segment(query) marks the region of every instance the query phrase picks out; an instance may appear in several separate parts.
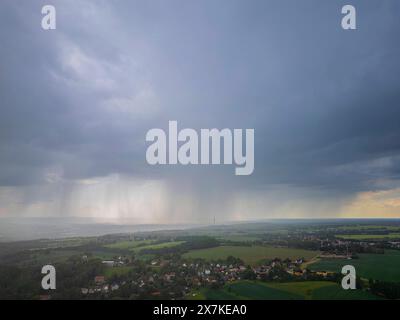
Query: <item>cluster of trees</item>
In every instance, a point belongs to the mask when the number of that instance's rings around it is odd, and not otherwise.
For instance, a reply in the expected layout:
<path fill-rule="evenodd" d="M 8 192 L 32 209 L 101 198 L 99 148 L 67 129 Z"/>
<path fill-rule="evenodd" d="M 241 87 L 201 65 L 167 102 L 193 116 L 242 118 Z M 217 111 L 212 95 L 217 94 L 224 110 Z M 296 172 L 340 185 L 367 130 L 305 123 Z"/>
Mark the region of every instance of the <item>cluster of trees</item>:
<path fill-rule="evenodd" d="M 154 248 L 143 249 L 139 252 L 142 254 L 166 255 L 177 254 L 181 254 L 190 251 L 190 250 L 211 248 L 219 246 L 220 244 L 215 238 L 206 236 L 190 236 L 186 237 L 181 237 L 176 240 L 181 241 L 186 241 L 179 245 L 172 247 L 168 247 L 153 249 Z"/>
<path fill-rule="evenodd" d="M 40 289 L 41 278 L 40 269 L 36 270 L 32 268 L 25 268 L 13 266 L 0 266 L 0 300 L 17 299 L 33 299 L 40 294 Z"/>
<path fill-rule="evenodd" d="M 382 296 L 388 299 L 400 299 L 400 283 L 378 281 L 370 279 L 369 284 L 371 292 L 377 295 Z"/>
<path fill-rule="evenodd" d="M 78 299 L 81 297 L 79 288 L 87 286 L 88 283 L 93 282 L 95 275 L 102 274 L 104 267 L 99 259 L 90 260 L 84 263 L 77 257 L 72 257 L 65 262 L 56 264 L 55 265 L 57 272 L 57 289 L 51 292 L 52 298 L 71 299 Z M 41 273 L 41 267 L 37 266 L 22 267 L 16 266 L 0 266 L 0 299 L 36 299 L 41 295 L 45 295 L 50 293 L 41 289 L 41 283 L 43 275 Z"/>
<path fill-rule="evenodd" d="M 288 247 L 293 248 L 308 250 L 319 250 L 320 248 L 320 241 L 294 239 L 288 241 Z"/>

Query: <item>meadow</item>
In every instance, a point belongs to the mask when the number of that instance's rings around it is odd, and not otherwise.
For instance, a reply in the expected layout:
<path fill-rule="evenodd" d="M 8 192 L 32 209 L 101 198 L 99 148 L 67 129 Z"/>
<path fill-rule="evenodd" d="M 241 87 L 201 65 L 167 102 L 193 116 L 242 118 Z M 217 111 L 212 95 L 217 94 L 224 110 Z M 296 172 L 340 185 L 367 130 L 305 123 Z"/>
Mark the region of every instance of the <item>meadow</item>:
<path fill-rule="evenodd" d="M 118 267 L 109 267 L 105 268 L 104 275 L 107 278 L 105 279 L 109 279 L 115 276 L 120 276 L 125 275 L 132 271 L 132 267 L 126 266 L 120 266 Z"/>
<path fill-rule="evenodd" d="M 109 249 L 113 249 L 128 250 L 136 253 L 140 253 L 141 250 L 148 249 L 159 249 L 173 247 L 180 245 L 181 244 L 185 242 L 183 241 L 175 241 L 159 242 L 155 240 L 131 240 L 127 241 L 122 241 L 106 245 L 104 247 Z"/>
<path fill-rule="evenodd" d="M 311 299 L 316 300 L 367 300 L 378 299 L 377 297 L 365 291 L 359 290 L 344 290 L 337 284 L 333 282 L 323 281 L 308 281 L 284 283 L 269 283 L 258 281 L 238 281 L 238 282 L 227 284 L 221 289 L 202 289 L 196 292 L 192 292 L 187 299 L 192 299 L 201 300 L 206 299 L 223 300 L 227 299 L 232 300 L 309 300 Z"/>
<path fill-rule="evenodd" d="M 167 248 L 178 246 L 184 243 L 186 241 L 168 241 L 170 242 L 165 242 L 153 244 L 137 247 L 132 248 L 131 251 L 135 252 L 140 253 L 141 250 L 150 249 L 154 249 L 154 250 L 158 249 Z"/>
<path fill-rule="evenodd" d="M 327 271 L 340 272 L 342 267 L 345 265 L 352 265 L 356 268 L 357 274 L 363 278 L 392 282 L 400 282 L 400 251 L 392 250 L 386 250 L 384 254 L 360 254 L 358 259 L 347 260 L 343 259 L 322 259 L 308 266 L 311 270 L 320 271 Z"/>
<path fill-rule="evenodd" d="M 281 248 L 269 246 L 222 246 L 218 247 L 205 249 L 193 250 L 184 254 L 183 257 L 187 259 L 192 259 L 201 258 L 209 261 L 214 260 L 221 260 L 225 259 L 229 256 L 231 256 L 242 259 L 247 264 L 252 265 L 256 265 L 263 260 L 277 258 L 284 259 L 288 258 L 293 259 L 304 258 L 309 260 L 318 255 L 319 251 L 285 248 Z"/>
<path fill-rule="evenodd" d="M 341 230 L 347 231 L 351 230 L 368 231 L 374 230 L 383 231 L 395 231 L 399 232 L 400 231 L 400 227 L 399 226 L 385 225 L 344 225 L 346 226 L 341 226 L 336 229 Z"/>
<path fill-rule="evenodd" d="M 257 241 L 261 239 L 261 237 L 256 235 L 231 234 L 227 234 L 229 235 L 217 236 L 215 237 L 219 240 L 225 241 L 242 242 L 250 242 Z"/>
<path fill-rule="evenodd" d="M 104 247 L 112 249 L 127 249 L 127 250 L 138 247 L 151 244 L 156 241 L 154 240 L 127 240 L 125 241 L 121 241 L 114 243 L 106 245 Z"/>
<path fill-rule="evenodd" d="M 348 240 L 379 240 L 396 239 L 400 239 L 400 233 L 390 233 L 388 234 L 353 234 L 335 235 L 335 237 Z"/>

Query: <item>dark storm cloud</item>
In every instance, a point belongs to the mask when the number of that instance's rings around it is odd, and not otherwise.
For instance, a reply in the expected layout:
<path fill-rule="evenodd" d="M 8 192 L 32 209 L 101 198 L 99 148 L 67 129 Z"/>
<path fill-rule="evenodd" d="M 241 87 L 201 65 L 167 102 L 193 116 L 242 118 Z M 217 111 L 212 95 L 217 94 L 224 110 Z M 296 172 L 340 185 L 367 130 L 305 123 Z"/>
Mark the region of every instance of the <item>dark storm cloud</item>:
<path fill-rule="evenodd" d="M 151 1 L 54 1 L 57 11 L 57 30 L 46 32 L 40 29 L 40 9 L 44 2 L 38 1 L 25 2 L 5 0 L 1 4 L 0 96 L 1 100 L 0 135 L 0 183 L 4 186 L 46 183 L 51 173 L 61 170 L 63 178 L 69 180 L 94 178 L 116 173 L 145 178 L 160 177 L 169 181 L 176 190 L 192 181 L 193 193 L 203 202 L 219 192 L 221 205 L 229 203 L 229 195 L 235 191 L 258 191 L 271 185 L 286 185 L 321 189 L 335 195 L 354 193 L 372 188 L 376 180 L 397 180 L 399 176 L 400 128 L 400 64 L 399 60 L 400 4 L 395 1 L 350 1 L 357 7 L 357 31 L 343 31 L 340 26 L 342 1 Z M 178 120 L 179 127 L 206 128 L 256 128 L 255 173 L 247 178 L 234 177 L 232 168 L 149 167 L 145 162 L 145 133 L 153 127 L 167 128 L 168 120 Z"/>

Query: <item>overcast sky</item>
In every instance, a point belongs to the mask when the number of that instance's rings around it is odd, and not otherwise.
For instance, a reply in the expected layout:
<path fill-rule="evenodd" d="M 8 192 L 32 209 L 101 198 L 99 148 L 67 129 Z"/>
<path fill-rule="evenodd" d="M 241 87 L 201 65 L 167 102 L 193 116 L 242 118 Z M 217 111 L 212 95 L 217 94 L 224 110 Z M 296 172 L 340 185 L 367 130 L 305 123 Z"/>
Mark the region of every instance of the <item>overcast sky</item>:
<path fill-rule="evenodd" d="M 1 0 L 0 9 L 0 216 L 75 216 L 96 218 L 100 221 L 139 223 L 208 223 L 216 216 L 216 221 L 293 217 L 400 217 L 400 2 L 396 0 L 362 1 L 281 0 L 277 1 L 255 0 L 197 0 L 141 1 L 115 0 L 43 1 Z M 179 128 L 255 128 L 255 170 L 251 176 L 235 176 L 233 166 L 149 166 L 146 162 L 146 132 L 154 127 L 167 129 L 169 120 L 177 120 Z M 342 30 L 341 25 L 341 7 L 349 2 L 357 8 L 357 30 Z M 52 3 L 57 9 L 57 30 L 45 31 L 41 28 L 41 7 Z"/>

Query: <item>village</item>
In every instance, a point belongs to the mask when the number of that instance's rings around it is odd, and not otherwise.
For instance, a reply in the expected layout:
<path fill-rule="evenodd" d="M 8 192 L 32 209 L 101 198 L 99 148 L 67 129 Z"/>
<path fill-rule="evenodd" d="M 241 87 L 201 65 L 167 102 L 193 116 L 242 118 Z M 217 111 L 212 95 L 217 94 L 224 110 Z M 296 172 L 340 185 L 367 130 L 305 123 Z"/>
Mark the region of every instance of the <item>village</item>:
<path fill-rule="evenodd" d="M 47 248 L 21 251 L 6 257 L 10 262 L 20 260 L 22 270 L 23 262 L 34 259 L 36 267 L 31 269 L 32 278 L 30 282 L 34 287 L 44 276 L 37 271 L 44 265 L 53 265 L 56 271 L 57 287 L 52 290 L 38 289 L 34 296 L 42 300 L 55 299 L 127 299 L 138 300 L 155 299 L 166 300 L 232 298 L 251 295 L 258 290 L 270 298 L 272 289 L 287 290 L 292 287 L 309 286 L 310 290 L 303 292 L 307 297 L 314 288 L 329 287 L 317 295 L 328 293 L 328 297 L 342 295 L 343 266 L 354 266 L 356 273 L 357 294 L 375 297 L 374 295 L 397 296 L 397 285 L 393 282 L 384 282 L 361 268 L 365 265 L 375 266 L 377 261 L 383 261 L 395 266 L 398 258 L 400 241 L 394 231 L 373 226 L 364 231 L 360 226 L 357 237 L 354 229 L 317 225 L 312 227 L 294 228 L 277 232 L 244 231 L 236 227 L 233 233 L 227 226 L 223 233 L 208 229 L 206 235 L 185 231 L 170 231 L 114 234 L 86 239 L 67 240 Z M 12 275 L 15 269 L 5 269 L 6 274 Z"/>
<path fill-rule="evenodd" d="M 300 268 L 306 261 L 302 258 L 292 261 L 288 259 L 283 260 L 277 259 L 272 260 L 271 263 L 252 267 L 244 265 L 239 259 L 229 257 L 225 263 L 201 262 L 191 263 L 173 260 L 156 259 L 150 262 L 148 270 L 144 271 L 134 279 L 127 275 L 116 278 L 109 282 L 104 275 L 96 275 L 89 286 L 81 288 L 81 294 L 86 297 L 95 296 L 99 297 L 111 295 L 121 289 L 126 288 L 135 293 L 140 297 L 162 298 L 179 299 L 183 298 L 191 294 L 195 296 L 194 290 L 203 287 L 217 288 L 222 286 L 227 283 L 241 280 L 286 281 L 317 280 L 335 279 L 335 274 L 331 272 L 313 272 L 307 269 Z M 101 261 L 108 268 L 120 268 L 124 266 L 132 265 L 132 262 L 125 263 L 126 258 L 120 256 L 117 261 Z M 156 267 L 160 272 L 151 272 Z"/>
<path fill-rule="evenodd" d="M 345 261 L 350 265 L 352 260 L 357 260 L 360 253 L 384 254 L 384 249 L 381 241 L 358 241 L 333 238 L 326 238 L 316 235 L 302 234 L 299 243 L 306 243 L 313 246 L 317 243 L 321 254 L 309 260 L 302 257 L 296 259 L 284 258 L 286 259 L 275 258 L 252 266 L 237 258 L 229 255 L 225 260 L 209 261 L 203 259 L 189 260 L 185 259 L 180 255 L 163 255 L 148 261 L 137 261 L 121 255 L 114 260 L 103 260 L 102 265 L 106 267 L 105 273 L 110 275 L 110 269 L 115 276 L 106 277 L 102 274 L 97 274 L 86 286 L 81 288 L 81 296 L 88 298 L 100 298 L 116 296 L 123 296 L 127 298 L 146 299 L 181 299 L 195 297 L 199 289 L 204 288 L 218 289 L 229 283 L 234 283 L 241 280 L 272 282 L 325 281 L 340 282 L 342 275 L 339 270 L 335 272 L 323 270 L 315 271 L 308 268 L 309 264 L 321 259 L 335 259 Z M 400 241 L 389 241 L 384 244 L 387 249 L 399 249 Z M 122 269 L 132 267 L 135 272 L 119 273 L 118 269 Z"/>

